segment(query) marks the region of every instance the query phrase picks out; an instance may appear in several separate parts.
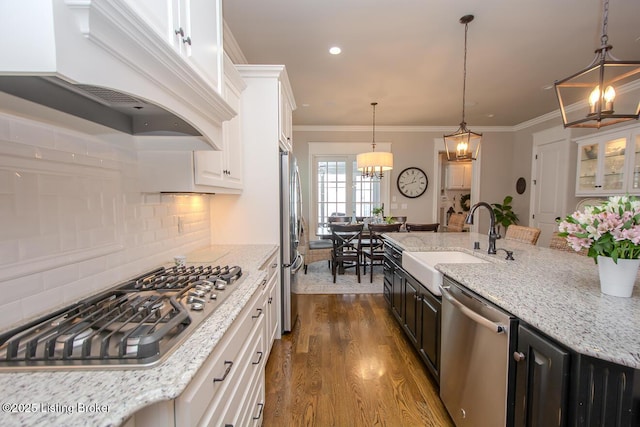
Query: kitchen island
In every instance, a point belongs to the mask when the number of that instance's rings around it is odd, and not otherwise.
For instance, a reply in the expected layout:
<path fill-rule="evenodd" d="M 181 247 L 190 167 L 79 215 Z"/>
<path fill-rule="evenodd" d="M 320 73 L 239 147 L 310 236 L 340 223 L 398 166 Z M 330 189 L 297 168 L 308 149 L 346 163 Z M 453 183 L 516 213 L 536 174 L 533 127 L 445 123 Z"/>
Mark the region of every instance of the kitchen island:
<path fill-rule="evenodd" d="M 214 313 L 163 362 L 154 367 L 125 369 L 97 369 L 93 370 L 75 369 L 47 371 L 0 372 L 0 387 L 2 391 L 2 411 L 0 415 L 0 426 L 119 426 L 139 410 L 155 403 L 175 399 L 183 392 L 251 298 L 261 287 L 269 271 L 260 268 L 277 252 L 277 245 L 230 245 L 206 248 L 187 254 L 187 264 L 199 265 L 203 264 L 238 265 L 242 268 L 243 278 L 234 291 Z"/>
<path fill-rule="evenodd" d="M 442 398 L 455 423 L 486 421 L 491 424 L 480 409 L 486 406 L 505 413 L 507 426 L 552 425 L 613 425 L 636 426 L 640 418 L 640 294 L 637 286 L 631 298 L 620 298 L 601 294 L 597 267 L 591 258 L 517 242 L 497 240 L 498 255 L 487 255 L 488 237 L 473 233 L 389 233 L 384 236 L 388 245 L 385 266 L 385 296 L 392 312 L 432 373 L 440 382 Z M 424 284 L 405 271 L 405 252 L 423 256 L 433 252 L 460 251 L 459 255 L 473 256 L 487 262 L 460 263 L 441 261 L 434 268 L 444 275 L 445 300 L 428 290 L 438 280 L 424 274 Z M 482 364 L 481 358 L 488 355 L 486 346 L 497 348 L 490 334 L 469 336 L 476 320 L 490 331 L 507 333 L 504 346 L 483 365 L 492 375 L 473 375 L 468 384 L 453 373 L 460 371 L 466 372 L 470 365 L 465 358 L 457 359 L 455 355 L 472 353 L 474 364 Z M 476 406 L 479 396 L 472 391 L 474 384 L 487 384 L 494 380 L 507 386 L 505 408 L 500 404 L 505 398 L 483 400 Z M 476 298 L 475 311 L 493 305 L 510 318 L 497 321 L 497 313 L 487 317 L 473 313 L 471 298 Z M 514 260 L 506 260 L 505 251 L 512 252 Z M 453 291 L 459 294 L 457 301 L 451 296 Z M 475 241 L 482 249 L 473 251 Z M 467 394 L 457 393 L 462 388 Z"/>
<path fill-rule="evenodd" d="M 490 301 L 570 348 L 576 352 L 636 369 L 640 369 L 640 286 L 637 282 L 632 297 L 625 299 L 601 294 L 597 266 L 591 258 L 571 253 L 505 240 L 497 240 L 497 247 L 513 251 L 514 261 L 506 261 L 504 251 L 498 251 L 497 255 L 487 255 L 487 236 L 474 233 L 390 233 L 386 236 L 391 243 L 406 251 L 461 250 L 493 262 L 473 264 L 439 264 L 438 270 Z M 473 251 L 475 241 L 479 241 L 482 249 Z"/>

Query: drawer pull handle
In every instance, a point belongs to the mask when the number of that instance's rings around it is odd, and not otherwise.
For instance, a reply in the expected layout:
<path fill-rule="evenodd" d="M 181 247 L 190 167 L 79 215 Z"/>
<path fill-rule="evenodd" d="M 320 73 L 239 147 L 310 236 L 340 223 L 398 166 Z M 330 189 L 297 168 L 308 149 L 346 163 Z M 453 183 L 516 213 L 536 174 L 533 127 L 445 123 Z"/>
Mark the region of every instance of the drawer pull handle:
<path fill-rule="evenodd" d="M 255 420 L 259 420 L 262 416 L 263 408 L 264 408 L 264 404 L 262 403 L 258 403 L 257 406 L 259 406 L 259 412 L 257 416 L 252 418 Z"/>
<path fill-rule="evenodd" d="M 514 352 L 513 355 L 513 357 L 516 362 L 520 362 L 526 360 L 526 356 L 524 353 L 520 352 Z"/>
<path fill-rule="evenodd" d="M 263 287 L 266 285 L 267 281 L 266 279 L 263 279 L 262 284 Z"/>
<path fill-rule="evenodd" d="M 271 268 L 275 268 L 278 267 L 278 263 L 275 263 L 271 265 Z"/>
<path fill-rule="evenodd" d="M 256 362 L 252 362 L 253 365 L 257 365 L 260 364 L 261 361 L 263 357 L 263 352 L 259 351 L 260 352 L 257 352 L 259 356 L 258 360 Z"/>
<path fill-rule="evenodd" d="M 228 366 L 227 367 L 222 377 L 220 378 L 215 378 L 213 379 L 213 383 L 217 382 L 221 382 L 225 380 L 227 377 L 233 365 L 233 361 L 225 361 L 224 364 Z"/>
<path fill-rule="evenodd" d="M 252 315 L 252 319 L 256 319 L 259 318 L 262 313 L 263 310 L 261 308 L 257 308 L 258 314 L 253 316 Z"/>

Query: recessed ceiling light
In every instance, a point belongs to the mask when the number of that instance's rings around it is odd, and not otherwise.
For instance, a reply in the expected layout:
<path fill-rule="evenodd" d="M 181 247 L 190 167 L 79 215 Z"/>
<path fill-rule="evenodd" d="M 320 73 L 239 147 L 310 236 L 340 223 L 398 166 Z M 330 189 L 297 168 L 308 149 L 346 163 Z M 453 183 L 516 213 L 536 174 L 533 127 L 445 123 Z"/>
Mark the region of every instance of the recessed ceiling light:
<path fill-rule="evenodd" d="M 333 55 L 337 55 L 341 53 L 341 48 L 336 46 L 329 48 L 329 53 Z"/>

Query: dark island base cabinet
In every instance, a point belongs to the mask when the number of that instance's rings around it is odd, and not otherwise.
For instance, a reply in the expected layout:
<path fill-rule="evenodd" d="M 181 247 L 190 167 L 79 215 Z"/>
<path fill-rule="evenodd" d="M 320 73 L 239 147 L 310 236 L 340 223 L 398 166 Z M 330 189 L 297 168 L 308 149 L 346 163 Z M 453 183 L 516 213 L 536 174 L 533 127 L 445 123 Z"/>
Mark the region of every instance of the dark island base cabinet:
<path fill-rule="evenodd" d="M 573 352 L 565 348 L 531 327 L 521 324 L 518 329 L 518 337 L 517 350 L 514 357 L 516 363 L 515 414 L 514 423 L 515 427 L 551 427 L 556 426 L 583 427 L 640 427 L 640 371 Z"/>
<path fill-rule="evenodd" d="M 518 329 L 517 350 L 514 356 L 516 363 L 515 410 L 514 427 L 542 427 L 565 426 L 567 417 L 567 406 L 569 367 L 570 353 L 527 327 L 520 324 Z"/>
<path fill-rule="evenodd" d="M 387 251 L 384 267 L 385 272 L 384 291 L 392 313 L 402 327 L 407 337 L 415 347 L 424 363 L 435 379 L 439 382 L 440 358 L 440 331 L 441 301 L 410 275 L 401 268 L 398 254 Z"/>

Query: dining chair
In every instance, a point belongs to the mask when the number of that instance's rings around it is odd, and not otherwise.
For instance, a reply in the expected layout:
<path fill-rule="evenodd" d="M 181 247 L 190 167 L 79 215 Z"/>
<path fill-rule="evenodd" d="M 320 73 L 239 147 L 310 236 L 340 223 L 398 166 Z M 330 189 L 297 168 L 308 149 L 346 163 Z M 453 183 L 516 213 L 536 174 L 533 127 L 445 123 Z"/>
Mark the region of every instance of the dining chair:
<path fill-rule="evenodd" d="M 299 251 L 303 257 L 304 263 L 304 274 L 307 274 L 307 268 L 309 264 L 321 261 L 327 261 L 329 269 L 330 268 L 332 248 L 332 242 L 329 240 L 309 240 L 308 235 L 308 228 L 306 220 L 302 217 L 301 221 L 302 225 L 301 229 L 300 238 Z"/>
<path fill-rule="evenodd" d="M 416 231 L 426 231 L 437 232 L 439 227 L 439 223 L 422 224 L 416 223 L 406 223 L 405 226 L 407 232 Z"/>
<path fill-rule="evenodd" d="M 549 248 L 566 252 L 573 253 L 586 256 L 588 253 L 588 248 L 583 248 L 579 251 L 575 251 L 567 242 L 566 238 L 558 235 L 558 232 L 554 232 L 551 237 L 549 244 Z"/>
<path fill-rule="evenodd" d="M 521 226 L 513 224 L 507 228 L 504 239 L 507 240 L 515 241 L 536 245 L 541 232 L 541 229 L 533 227 Z"/>
<path fill-rule="evenodd" d="M 449 221 L 447 225 L 447 231 L 454 232 L 460 232 L 464 231 L 466 215 L 459 213 L 454 213 L 449 217 Z"/>
<path fill-rule="evenodd" d="M 351 222 L 351 217 L 343 216 L 344 215 L 341 215 L 337 216 L 329 216 L 328 219 L 329 224 L 334 223 L 347 223 Z"/>
<path fill-rule="evenodd" d="M 368 243 L 362 245 L 361 251 L 363 258 L 363 264 L 364 274 L 366 275 L 367 264 L 370 266 L 370 282 L 373 283 L 373 273 L 374 265 L 383 265 L 384 255 L 384 242 L 380 235 L 389 232 L 399 232 L 402 224 L 398 222 L 393 224 L 372 224 L 368 225 L 369 235 Z"/>
<path fill-rule="evenodd" d="M 334 284 L 336 281 L 336 276 L 338 268 L 341 270 L 348 267 L 354 267 L 356 271 L 358 283 L 360 283 L 361 243 L 361 238 L 364 224 L 352 224 L 330 223 L 332 246 L 332 257 L 331 266 Z"/>

